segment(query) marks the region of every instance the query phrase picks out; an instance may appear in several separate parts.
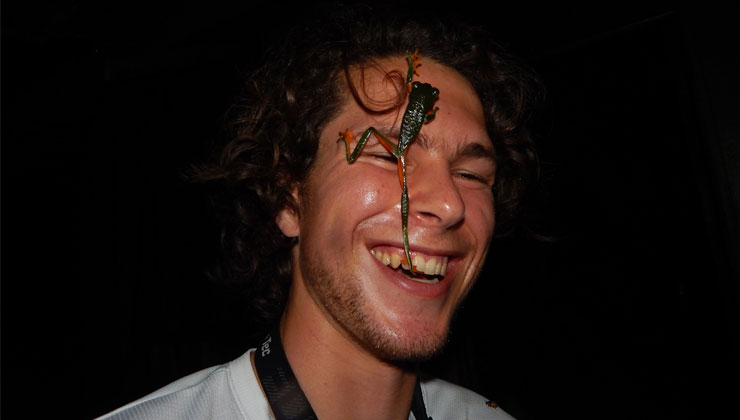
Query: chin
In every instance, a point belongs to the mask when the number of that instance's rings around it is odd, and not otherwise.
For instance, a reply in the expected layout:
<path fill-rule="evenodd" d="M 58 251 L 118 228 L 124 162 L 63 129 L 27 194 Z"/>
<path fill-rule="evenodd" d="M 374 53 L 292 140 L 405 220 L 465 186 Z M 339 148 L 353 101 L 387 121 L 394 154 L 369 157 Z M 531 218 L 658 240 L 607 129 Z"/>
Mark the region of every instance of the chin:
<path fill-rule="evenodd" d="M 335 271 L 315 263 L 320 258 L 306 258 L 301 261 L 304 277 L 315 304 L 319 305 L 335 325 L 342 329 L 355 343 L 380 360 L 394 364 L 405 364 L 425 361 L 437 355 L 447 343 L 449 323 L 442 320 L 442 313 L 424 311 L 399 313 L 391 307 L 379 308 L 368 298 L 361 277 L 351 274 L 341 275 Z M 389 316 L 390 312 L 396 315 Z"/>
<path fill-rule="evenodd" d="M 387 362 L 397 364 L 425 362 L 439 354 L 447 343 L 447 333 L 439 335 L 413 339 L 399 340 L 394 340 L 391 338 L 385 337 L 375 342 L 375 353 L 378 358 Z"/>
<path fill-rule="evenodd" d="M 368 322 L 369 317 L 363 322 L 345 326 L 351 333 L 360 345 L 379 359 L 392 364 L 400 364 L 424 362 L 439 354 L 448 342 L 448 328 L 441 329 L 430 326 L 397 327 L 393 328 Z"/>

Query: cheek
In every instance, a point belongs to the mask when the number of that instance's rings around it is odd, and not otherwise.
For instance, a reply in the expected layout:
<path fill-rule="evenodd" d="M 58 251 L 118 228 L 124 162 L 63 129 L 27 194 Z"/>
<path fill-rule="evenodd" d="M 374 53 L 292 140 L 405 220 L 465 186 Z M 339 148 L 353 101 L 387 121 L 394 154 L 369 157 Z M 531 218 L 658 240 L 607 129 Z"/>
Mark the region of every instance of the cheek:
<path fill-rule="evenodd" d="M 386 170 L 364 162 L 358 162 L 351 165 L 348 164 L 341 172 L 337 174 L 337 184 L 340 185 L 344 195 L 352 201 L 348 204 L 353 208 L 358 209 L 363 208 L 370 209 L 382 202 L 386 202 L 390 196 L 400 196 L 401 191 L 394 171 Z"/>
<path fill-rule="evenodd" d="M 381 215 L 389 213 L 389 210 L 393 209 L 395 201 L 400 198 L 400 189 L 396 190 L 393 183 L 384 181 L 382 177 L 367 175 L 369 176 L 360 177 L 354 185 L 348 189 L 348 199 L 347 206 L 348 210 L 354 214 L 352 226 L 356 226 L 382 220 Z"/>
<path fill-rule="evenodd" d="M 360 165 L 349 165 L 349 168 L 339 168 L 332 177 L 322 178 L 326 181 L 321 185 L 314 185 L 310 194 L 314 197 L 309 203 L 305 210 L 308 217 L 302 220 L 307 228 L 320 236 L 325 240 L 335 243 L 345 243 L 348 236 L 359 226 L 378 219 L 378 215 L 388 211 L 392 206 L 395 199 L 400 199 L 400 188 L 390 180 L 385 180 L 383 176 Z"/>
<path fill-rule="evenodd" d="M 487 242 L 492 235 L 495 224 L 495 216 L 493 199 L 491 194 L 481 193 L 471 194 L 466 201 L 466 212 L 468 221 L 476 235 L 480 237 L 482 241 Z"/>
<path fill-rule="evenodd" d="M 372 206 L 379 201 L 380 189 L 373 185 L 365 185 L 359 192 L 358 201 L 359 205 L 363 208 L 368 208 Z"/>

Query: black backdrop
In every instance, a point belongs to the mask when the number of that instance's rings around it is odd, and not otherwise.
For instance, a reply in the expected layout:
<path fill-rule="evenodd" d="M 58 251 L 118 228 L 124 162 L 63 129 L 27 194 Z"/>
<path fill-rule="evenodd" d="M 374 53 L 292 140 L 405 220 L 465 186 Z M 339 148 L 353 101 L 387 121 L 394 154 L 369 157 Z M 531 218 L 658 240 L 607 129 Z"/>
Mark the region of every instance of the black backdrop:
<path fill-rule="evenodd" d="M 552 243 L 516 236 L 494 242 L 485 272 L 455 322 L 452 345 L 427 369 L 491 397 L 519 419 L 720 418 L 737 417 L 739 331 L 738 302 L 740 167 L 738 62 L 729 13 L 706 5 L 663 3 L 576 5 L 492 5 L 487 9 L 457 2 L 455 12 L 485 26 L 541 74 L 549 93 L 534 126 L 542 160 L 542 186 L 531 216 L 537 231 L 558 238 Z M 216 226 L 204 192 L 182 180 L 180 173 L 206 157 L 241 74 L 258 62 L 266 46 L 310 6 L 234 4 L 226 5 L 99 3 L 75 1 L 34 3 L 2 3 L 2 414 L 7 418 L 66 417 L 91 419 L 191 372 L 236 357 L 253 343 L 248 322 L 240 316 L 240 297 L 208 281 L 203 273 L 216 256 Z M 450 13 L 444 6 L 428 5 L 434 13 Z"/>

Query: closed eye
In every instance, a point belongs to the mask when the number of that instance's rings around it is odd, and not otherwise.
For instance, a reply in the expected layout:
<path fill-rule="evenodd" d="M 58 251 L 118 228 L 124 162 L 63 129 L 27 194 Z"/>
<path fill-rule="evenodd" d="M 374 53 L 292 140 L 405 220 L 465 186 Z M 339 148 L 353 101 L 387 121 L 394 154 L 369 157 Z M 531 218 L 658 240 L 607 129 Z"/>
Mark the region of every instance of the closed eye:
<path fill-rule="evenodd" d="M 484 183 L 488 183 L 488 180 L 487 180 L 481 176 L 472 173 L 464 172 L 460 172 L 455 175 L 458 177 L 468 180 L 476 181 Z"/>
<path fill-rule="evenodd" d="M 378 159 L 382 161 L 386 161 L 390 163 L 396 164 L 397 162 L 397 158 L 392 155 L 388 153 L 381 153 L 377 154 L 372 154 L 368 155 L 375 159 Z"/>
<path fill-rule="evenodd" d="M 464 179 L 468 179 L 478 181 L 482 181 L 482 178 L 474 174 L 463 172 L 459 173 L 457 173 L 456 176 Z"/>
<path fill-rule="evenodd" d="M 491 188 L 493 187 L 494 181 L 492 176 L 487 176 L 481 175 L 477 173 L 465 171 L 459 171 L 454 173 L 454 176 L 466 182 L 474 183 L 478 184 L 482 187 Z"/>

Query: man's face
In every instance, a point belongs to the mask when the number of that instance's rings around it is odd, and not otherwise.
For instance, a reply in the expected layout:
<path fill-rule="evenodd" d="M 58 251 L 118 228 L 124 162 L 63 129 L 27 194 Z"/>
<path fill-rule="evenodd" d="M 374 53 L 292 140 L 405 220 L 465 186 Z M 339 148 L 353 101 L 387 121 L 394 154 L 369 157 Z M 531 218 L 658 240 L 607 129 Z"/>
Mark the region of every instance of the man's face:
<path fill-rule="evenodd" d="M 299 242 L 294 254 L 294 282 L 302 281 L 312 299 L 299 304 L 316 305 L 329 324 L 382 359 L 391 361 L 424 359 L 432 355 L 445 343 L 449 324 L 454 311 L 473 284 L 483 264 L 494 225 L 494 212 L 492 191 L 495 169 L 492 144 L 485 127 L 481 104 L 470 84 L 457 72 L 428 59 L 423 61 L 415 80 L 431 84 L 440 90 L 436 118 L 423 126 L 417 139 L 408 149 L 406 158 L 409 199 L 408 235 L 412 261 L 421 256 L 430 270 L 447 270 L 441 275 L 416 278 L 400 268 L 392 268 L 403 255 L 400 203 L 402 190 L 398 180 L 396 159 L 372 136 L 355 164 L 346 161 L 344 142 L 337 142 L 339 132 L 349 128 L 358 138 L 369 126 L 397 137 L 405 103 L 396 114 L 370 115 L 349 98 L 340 114 L 323 129 L 314 165 L 298 195 L 299 215 L 288 215 L 297 219 Z M 368 93 L 363 102 L 394 100 L 397 90 L 379 70 L 367 69 L 363 86 L 357 79 L 358 90 Z M 405 59 L 400 57 L 380 61 L 382 69 L 404 71 L 407 67 Z"/>

